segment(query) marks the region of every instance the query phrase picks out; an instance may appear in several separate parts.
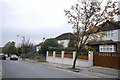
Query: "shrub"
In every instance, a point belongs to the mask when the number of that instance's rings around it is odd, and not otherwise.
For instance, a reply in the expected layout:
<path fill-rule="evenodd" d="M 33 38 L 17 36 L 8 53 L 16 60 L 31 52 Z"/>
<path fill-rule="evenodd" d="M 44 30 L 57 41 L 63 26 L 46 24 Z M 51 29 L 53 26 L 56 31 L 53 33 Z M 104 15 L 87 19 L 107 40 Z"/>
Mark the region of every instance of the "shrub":
<path fill-rule="evenodd" d="M 73 47 L 68 47 L 66 48 L 65 49 L 66 52 L 72 52 L 77 50 Z"/>

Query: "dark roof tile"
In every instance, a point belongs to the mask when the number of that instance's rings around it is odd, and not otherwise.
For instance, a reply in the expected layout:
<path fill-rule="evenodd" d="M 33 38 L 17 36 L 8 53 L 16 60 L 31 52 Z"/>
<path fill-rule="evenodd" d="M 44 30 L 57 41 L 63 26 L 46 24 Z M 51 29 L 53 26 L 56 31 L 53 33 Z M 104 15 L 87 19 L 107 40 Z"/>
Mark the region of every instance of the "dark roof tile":
<path fill-rule="evenodd" d="M 55 39 L 60 40 L 66 40 L 70 39 L 71 35 L 72 36 L 74 35 L 71 33 L 64 33 L 60 35 L 55 38 Z"/>
<path fill-rule="evenodd" d="M 101 31 L 106 31 L 113 30 L 120 29 L 120 21 L 115 22 L 109 21 L 104 22 L 106 23 L 101 24 Z"/>
<path fill-rule="evenodd" d="M 118 43 L 113 41 L 113 40 L 106 40 L 102 41 L 94 42 L 90 44 L 87 45 L 96 45 L 109 44 L 113 44 Z"/>

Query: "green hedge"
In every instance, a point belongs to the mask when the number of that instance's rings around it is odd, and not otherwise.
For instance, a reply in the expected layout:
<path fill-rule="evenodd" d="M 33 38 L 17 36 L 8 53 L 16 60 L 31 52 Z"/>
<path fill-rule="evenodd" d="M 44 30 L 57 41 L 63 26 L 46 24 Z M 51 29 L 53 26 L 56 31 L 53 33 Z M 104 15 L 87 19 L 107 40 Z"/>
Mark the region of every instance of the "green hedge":
<path fill-rule="evenodd" d="M 73 47 L 61 48 L 54 47 L 52 48 L 48 48 L 48 51 L 52 51 L 61 52 L 61 51 L 70 52 L 76 51 L 77 50 Z M 89 51 L 85 49 L 81 49 L 80 52 L 87 52 Z"/>

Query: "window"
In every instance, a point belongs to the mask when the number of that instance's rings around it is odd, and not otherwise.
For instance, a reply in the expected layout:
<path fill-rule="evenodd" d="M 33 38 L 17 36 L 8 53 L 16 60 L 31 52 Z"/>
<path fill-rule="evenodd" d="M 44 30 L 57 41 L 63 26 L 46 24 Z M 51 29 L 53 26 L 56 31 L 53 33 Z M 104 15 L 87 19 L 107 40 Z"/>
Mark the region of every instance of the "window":
<path fill-rule="evenodd" d="M 99 47 L 99 51 L 102 52 L 115 52 L 115 45 L 100 45 Z"/>
<path fill-rule="evenodd" d="M 60 44 L 64 44 L 64 41 L 61 41 Z"/>
<path fill-rule="evenodd" d="M 113 31 L 106 31 L 106 35 L 105 38 L 112 38 L 113 36 Z"/>

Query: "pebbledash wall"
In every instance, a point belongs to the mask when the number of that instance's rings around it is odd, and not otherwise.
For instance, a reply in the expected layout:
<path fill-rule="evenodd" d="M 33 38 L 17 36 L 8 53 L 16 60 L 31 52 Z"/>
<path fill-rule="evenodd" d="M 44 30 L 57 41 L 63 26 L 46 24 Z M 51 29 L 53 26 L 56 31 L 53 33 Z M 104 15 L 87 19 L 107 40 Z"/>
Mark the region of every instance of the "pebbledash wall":
<path fill-rule="evenodd" d="M 64 51 L 62 51 L 61 56 L 62 57 L 55 57 L 56 53 L 57 52 L 53 51 L 53 56 L 49 56 L 49 51 L 47 51 L 46 55 L 47 53 L 46 58 L 47 62 L 50 62 L 64 64 L 73 65 L 73 62 L 75 58 L 76 53 L 74 50 L 73 54 L 73 58 L 68 58 L 64 57 Z M 77 58 L 76 65 L 77 66 L 85 67 L 89 67 L 93 66 L 93 53 L 94 52 L 90 51 L 88 53 L 88 60 L 78 59 Z"/>

